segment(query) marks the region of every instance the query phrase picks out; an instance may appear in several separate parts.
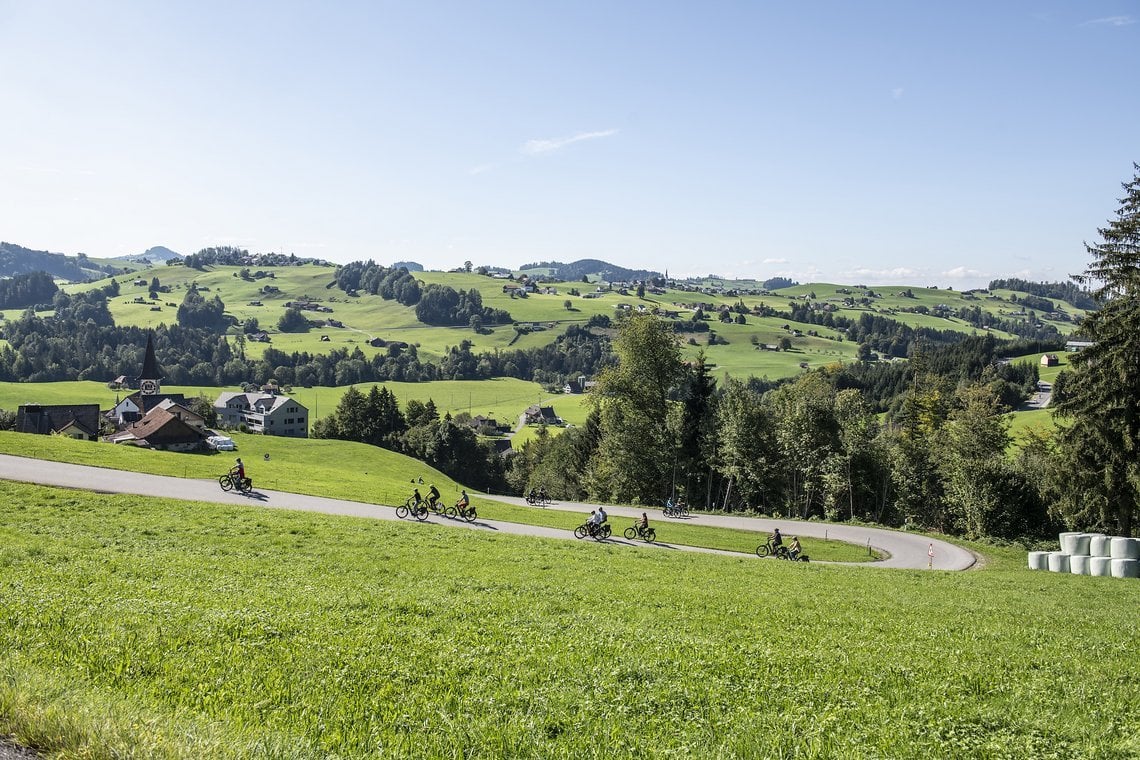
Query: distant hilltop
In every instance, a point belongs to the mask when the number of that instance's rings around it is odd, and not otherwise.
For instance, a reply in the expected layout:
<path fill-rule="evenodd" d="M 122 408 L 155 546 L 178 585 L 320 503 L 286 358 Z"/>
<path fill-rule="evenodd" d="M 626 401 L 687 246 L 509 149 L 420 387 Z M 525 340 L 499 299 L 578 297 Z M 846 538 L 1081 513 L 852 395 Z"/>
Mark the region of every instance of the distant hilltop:
<path fill-rule="evenodd" d="M 630 269 L 595 259 L 581 259 L 568 264 L 559 262 L 542 262 L 526 264 L 518 269 L 523 272 L 545 270 L 541 272 L 561 281 L 580 281 L 584 276 L 607 281 L 638 281 L 662 277 L 661 273 L 652 270 Z"/>
<path fill-rule="evenodd" d="M 184 258 L 179 254 L 164 246 L 155 246 L 148 249 L 141 254 L 134 255 L 123 257 L 129 260 L 141 263 L 161 264 L 171 260 Z"/>
<path fill-rule="evenodd" d="M 0 277 L 11 277 L 36 271 L 46 272 L 55 278 L 75 282 L 80 282 L 117 274 L 122 270 L 112 265 L 97 262 L 80 253 L 75 256 L 68 256 L 64 254 L 30 249 L 13 243 L 0 242 Z"/>

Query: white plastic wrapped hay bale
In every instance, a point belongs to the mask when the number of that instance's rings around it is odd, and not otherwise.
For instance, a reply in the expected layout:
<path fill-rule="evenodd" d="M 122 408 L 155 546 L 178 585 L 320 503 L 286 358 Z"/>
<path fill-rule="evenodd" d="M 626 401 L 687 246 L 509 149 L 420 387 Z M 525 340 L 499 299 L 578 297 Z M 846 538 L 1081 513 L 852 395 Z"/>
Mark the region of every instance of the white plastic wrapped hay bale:
<path fill-rule="evenodd" d="M 1059 534 L 1060 551 L 1064 553 L 1069 554 L 1073 554 L 1074 543 L 1073 540 L 1075 536 L 1082 535 L 1078 532 L 1063 532 Z"/>
<path fill-rule="evenodd" d="M 1096 557 L 1110 557 L 1110 537 L 1103 534 L 1092 534 L 1090 540 L 1090 555 Z"/>
<path fill-rule="evenodd" d="M 1114 558 L 1110 560 L 1111 564 L 1111 573 L 1113 577 L 1120 578 L 1136 578 L 1140 577 L 1140 560 L 1134 559 L 1120 559 Z"/>
<path fill-rule="evenodd" d="M 1070 573 L 1078 575 L 1090 575 L 1090 563 L 1091 557 L 1087 555 L 1072 555 L 1069 559 Z"/>
<path fill-rule="evenodd" d="M 1090 556 L 1090 543 L 1092 534 L 1086 533 L 1080 533 L 1069 538 L 1071 548 L 1066 552 L 1076 557 L 1077 555 L 1086 556 Z"/>
<path fill-rule="evenodd" d="M 1093 576 L 1106 577 L 1111 576 L 1111 558 L 1102 556 L 1092 556 L 1090 560 L 1089 574 Z"/>
<path fill-rule="evenodd" d="M 1028 553 L 1028 568 L 1034 570 L 1049 570 L 1048 557 L 1051 552 L 1039 551 L 1032 551 Z"/>
<path fill-rule="evenodd" d="M 1050 552 L 1048 558 L 1048 569 L 1053 572 L 1058 572 L 1069 573 L 1069 563 L 1070 555 L 1064 552 Z"/>
<path fill-rule="evenodd" d="M 1140 558 L 1140 543 L 1136 539 L 1124 537 L 1114 537 L 1111 539 L 1110 552 L 1111 559 L 1136 559 Z"/>

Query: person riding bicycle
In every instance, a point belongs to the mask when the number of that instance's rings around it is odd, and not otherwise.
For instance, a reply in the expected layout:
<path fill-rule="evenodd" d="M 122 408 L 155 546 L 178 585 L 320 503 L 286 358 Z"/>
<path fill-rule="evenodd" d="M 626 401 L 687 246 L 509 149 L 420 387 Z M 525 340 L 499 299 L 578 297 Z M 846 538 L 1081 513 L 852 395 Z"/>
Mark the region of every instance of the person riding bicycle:
<path fill-rule="evenodd" d="M 533 504 L 537 501 L 537 490 L 533 485 L 529 492 L 527 497 L 527 501 Z"/>
<path fill-rule="evenodd" d="M 649 522 L 648 517 L 646 512 L 643 512 L 641 517 L 636 526 L 639 535 L 644 535 L 649 527 Z"/>
<path fill-rule="evenodd" d="M 603 528 L 608 519 L 608 515 L 604 509 L 604 507 L 599 507 L 597 511 L 596 526 L 599 530 Z"/>
<path fill-rule="evenodd" d="M 774 531 L 771 537 L 771 543 L 773 548 L 777 548 L 783 545 L 783 540 L 782 536 L 778 527 L 773 530 Z"/>
<path fill-rule="evenodd" d="M 466 491 L 461 489 L 461 495 L 460 499 L 456 502 L 456 507 L 461 510 L 465 510 L 469 506 L 470 500 Z"/>
<path fill-rule="evenodd" d="M 419 506 L 423 500 L 418 488 L 414 488 L 413 493 L 414 506 Z"/>
<path fill-rule="evenodd" d="M 789 548 L 789 552 L 792 559 L 796 559 L 802 551 L 798 536 L 793 536 Z"/>
<path fill-rule="evenodd" d="M 434 509 L 438 508 L 438 503 L 441 497 L 441 494 L 434 484 L 431 484 L 429 489 L 428 500 L 428 506 Z"/>
<path fill-rule="evenodd" d="M 539 487 L 538 492 L 538 499 L 540 502 L 544 502 L 548 501 L 546 490 L 544 487 Z"/>
<path fill-rule="evenodd" d="M 235 465 L 231 468 L 230 473 L 236 487 L 240 489 L 246 480 L 244 464 L 239 456 L 236 460 Z"/>

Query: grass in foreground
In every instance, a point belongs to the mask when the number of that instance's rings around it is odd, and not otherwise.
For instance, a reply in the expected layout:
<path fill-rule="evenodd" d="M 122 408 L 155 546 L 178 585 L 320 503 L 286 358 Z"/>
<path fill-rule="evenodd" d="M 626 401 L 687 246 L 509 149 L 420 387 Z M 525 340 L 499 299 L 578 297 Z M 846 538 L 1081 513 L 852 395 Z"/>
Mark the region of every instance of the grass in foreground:
<path fill-rule="evenodd" d="M 354 519 L 0 484 L 0 729 L 35 747 L 83 757 L 665 757 L 1120 757 L 1140 754 L 1140 665 L 1134 616 L 1140 583 L 998 568 L 974 573 L 880 572 L 685 554 L 642 552 Z"/>
<path fill-rule="evenodd" d="M 433 482 L 440 490 L 446 503 L 455 503 L 462 485 L 418 460 L 380 448 L 350 442 L 322 439 L 293 439 L 271 436 L 232 434 L 240 450 L 232 453 L 184 454 L 73 440 L 56 436 L 40 436 L 0 431 L 0 452 L 51 460 L 177 477 L 213 479 L 228 470 L 237 454 L 243 457 L 256 487 L 391 506 L 402 504 L 416 486 L 408 481 L 423 477 L 422 496 Z M 762 535 L 751 531 L 670 523 L 657 523 L 659 542 L 750 553 L 763 541 Z M 573 530 L 587 515 L 489 501 L 474 495 L 480 518 Z M 804 539 L 804 551 L 814 559 L 824 561 L 862 562 L 876 559 L 861 546 L 834 541 Z M 611 521 L 618 534 L 633 521 L 615 518 Z"/>

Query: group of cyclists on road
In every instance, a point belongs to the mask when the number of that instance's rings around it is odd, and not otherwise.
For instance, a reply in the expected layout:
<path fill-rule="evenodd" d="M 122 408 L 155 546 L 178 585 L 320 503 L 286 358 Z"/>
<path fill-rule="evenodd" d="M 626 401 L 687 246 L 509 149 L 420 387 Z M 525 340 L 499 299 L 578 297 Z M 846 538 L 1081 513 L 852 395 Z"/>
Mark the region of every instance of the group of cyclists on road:
<path fill-rule="evenodd" d="M 453 510 L 445 510 L 441 502 L 441 493 L 434 484 L 430 484 L 426 501 L 420 493 L 418 486 L 413 488 L 413 493 L 404 506 L 422 519 L 429 511 L 439 514 L 448 512 L 470 520 L 474 515 L 474 510 L 470 505 L 470 498 L 465 489 L 461 489 L 461 495 Z M 787 556 L 794 560 L 799 559 L 803 551 L 797 536 L 793 536 L 789 546 L 783 547 L 783 536 L 777 526 L 769 539 L 768 545 L 776 556 Z M 591 512 L 584 525 L 584 534 L 595 538 L 609 536 L 608 515 L 603 505 Z M 238 457 L 234 465 L 222 479 L 223 487 L 230 485 L 240 491 L 249 491 L 252 487 L 252 480 L 248 478 L 242 458 Z M 652 542 L 656 532 L 650 527 L 648 515 L 643 511 L 640 518 L 626 532 L 626 538 L 639 537 Z M 532 487 L 525 498 L 529 504 L 549 502 L 545 489 Z M 674 503 L 671 498 L 666 500 L 663 512 L 668 515 L 684 502 Z M 411 483 L 416 484 L 418 479 L 413 478 Z M 424 479 L 419 478 L 417 483 L 422 484 Z"/>

